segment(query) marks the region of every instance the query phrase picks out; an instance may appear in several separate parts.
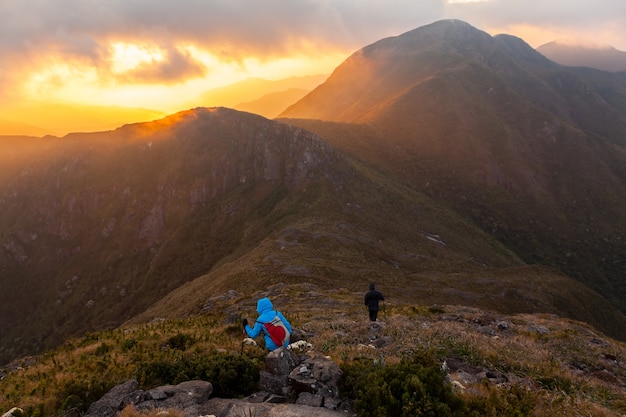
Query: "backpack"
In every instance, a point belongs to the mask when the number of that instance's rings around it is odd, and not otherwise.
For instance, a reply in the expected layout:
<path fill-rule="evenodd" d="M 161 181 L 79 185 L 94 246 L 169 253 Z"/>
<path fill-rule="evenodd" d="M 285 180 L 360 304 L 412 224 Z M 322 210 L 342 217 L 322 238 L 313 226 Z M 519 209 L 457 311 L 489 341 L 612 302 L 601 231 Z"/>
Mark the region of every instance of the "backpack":
<path fill-rule="evenodd" d="M 269 322 L 263 324 L 265 328 L 266 332 L 270 337 L 273 342 L 279 347 L 284 346 L 285 342 L 289 341 L 290 334 L 287 328 L 283 322 L 280 318 L 277 313 L 275 317 Z"/>

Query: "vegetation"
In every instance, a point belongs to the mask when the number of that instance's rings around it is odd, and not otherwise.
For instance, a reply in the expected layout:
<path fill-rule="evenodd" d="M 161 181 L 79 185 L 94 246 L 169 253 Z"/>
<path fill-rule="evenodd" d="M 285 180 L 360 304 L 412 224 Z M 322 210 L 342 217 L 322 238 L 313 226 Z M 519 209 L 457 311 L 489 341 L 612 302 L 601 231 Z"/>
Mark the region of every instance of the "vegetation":
<path fill-rule="evenodd" d="M 16 406 L 23 408 L 26 416 L 55 416 L 82 412 L 95 400 L 114 386 L 130 379 L 137 379 L 142 389 L 194 379 L 209 380 L 214 386 L 214 397 L 244 397 L 255 390 L 259 371 L 263 366 L 264 351 L 260 347 L 242 346 L 239 319 L 253 313 L 253 299 L 268 294 L 320 354 L 329 355 L 345 372 L 340 394 L 353 399 L 359 416 L 415 415 L 520 416 L 569 416 L 573 415 L 616 416 L 625 415 L 626 345 L 608 338 L 583 323 L 548 315 L 500 315 L 493 312 L 463 307 L 387 303 L 376 324 L 372 325 L 351 290 L 326 291 L 312 284 L 281 285 L 250 297 L 238 296 L 216 300 L 212 314 L 180 320 L 157 320 L 150 323 L 88 334 L 42 356 L 22 359 L 6 369 L 7 376 L 0 383 L 0 412 Z M 472 378 L 452 366 L 452 362 L 481 371 Z"/>
<path fill-rule="evenodd" d="M 385 366 L 379 364 L 357 362 L 344 365 L 344 380 L 343 391 L 345 395 L 355 399 L 355 410 L 360 417 L 378 417 L 395 416 L 400 417 L 423 416 L 461 416 L 463 402 L 453 392 L 451 386 L 444 384 L 445 375 L 434 356 L 421 354 L 417 354 L 410 360 L 404 360 L 397 364 Z"/>

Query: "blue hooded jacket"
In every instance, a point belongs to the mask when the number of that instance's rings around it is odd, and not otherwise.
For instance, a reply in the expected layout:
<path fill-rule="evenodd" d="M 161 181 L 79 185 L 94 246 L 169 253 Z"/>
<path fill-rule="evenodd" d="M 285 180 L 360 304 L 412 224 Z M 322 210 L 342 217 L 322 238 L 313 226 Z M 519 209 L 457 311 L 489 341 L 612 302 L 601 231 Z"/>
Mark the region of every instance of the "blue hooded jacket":
<path fill-rule="evenodd" d="M 263 298 L 258 300 L 257 305 L 257 311 L 259 315 L 253 327 L 246 325 L 245 330 L 249 337 L 254 338 L 258 336 L 262 332 L 264 333 L 264 337 L 266 348 L 271 351 L 276 350 L 278 347 L 271 339 L 265 330 L 265 326 L 262 324 L 269 322 L 277 315 L 283 322 L 291 335 L 292 329 L 290 324 L 287 320 L 280 312 L 275 311 L 269 298 Z M 288 339 L 282 347 L 286 347 L 289 343 Z"/>

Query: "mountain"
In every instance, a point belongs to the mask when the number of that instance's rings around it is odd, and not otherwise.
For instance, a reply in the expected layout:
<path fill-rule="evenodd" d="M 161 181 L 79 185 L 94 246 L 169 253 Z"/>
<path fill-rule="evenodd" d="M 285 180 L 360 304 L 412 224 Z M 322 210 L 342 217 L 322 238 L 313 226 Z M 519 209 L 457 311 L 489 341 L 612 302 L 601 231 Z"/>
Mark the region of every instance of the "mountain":
<path fill-rule="evenodd" d="M 241 102 L 234 106 L 235 109 L 249 112 L 261 115 L 268 118 L 274 118 L 283 111 L 287 104 L 294 103 L 306 95 L 311 90 L 307 90 L 298 88 L 292 88 L 285 90 L 266 94 L 257 99 L 246 102 Z"/>
<path fill-rule="evenodd" d="M 52 134 L 52 132 L 42 128 L 25 123 L 8 120 L 0 119 L 0 135 L 15 135 L 38 136 L 42 136 Z"/>
<path fill-rule="evenodd" d="M 626 339 L 624 260 L 626 250 L 624 131 L 625 84 L 622 74 L 584 68 L 566 68 L 547 59 L 519 39 L 504 35 L 492 37 L 460 21 L 443 21 L 370 45 L 355 53 L 322 84 L 284 112 L 280 121 L 224 108 L 197 108 L 150 122 L 130 124 L 110 131 L 41 138 L 1 137 L 0 146 L 0 361 L 60 344 L 69 335 L 164 317 L 173 319 L 201 314 L 210 298 L 234 289 L 246 295 L 271 285 L 313 282 L 326 288 L 364 288 L 372 280 L 389 288 L 402 303 L 466 305 L 504 313 L 548 313 L 586 322 L 617 339 Z"/>
<path fill-rule="evenodd" d="M 585 321 L 611 334 L 624 334 L 624 316 L 597 293 L 553 269 L 525 265 L 517 255 L 467 219 L 437 201 L 334 149 L 320 137 L 295 126 L 268 120 L 259 116 L 222 108 L 198 108 L 151 122 L 126 125 L 113 131 L 42 138 L 4 137 L 0 139 L 0 275 L 0 360 L 5 360 L 58 345 L 69 336 L 136 321 L 199 315 L 210 298 L 234 289 L 245 295 L 277 283 L 294 284 L 311 281 L 326 288 L 363 288 L 374 279 L 405 303 L 468 304 L 510 313 L 545 312 Z"/>
<path fill-rule="evenodd" d="M 566 66 L 581 66 L 614 72 L 622 71 L 626 71 L 626 52 L 618 50 L 611 46 L 594 46 L 581 44 L 565 41 L 553 41 L 540 46 L 536 50 L 553 61 Z"/>
<path fill-rule="evenodd" d="M 397 36 L 380 40 L 356 52 L 340 65 L 325 82 L 283 112 L 279 118 L 316 132 L 338 149 L 371 164 L 404 184 L 454 208 L 528 263 L 555 267 L 601 293 L 624 312 L 626 305 L 626 73 L 612 73 L 586 68 L 563 67 L 546 58 L 520 39 L 507 35 L 491 36 L 462 21 L 445 20 Z"/>
<path fill-rule="evenodd" d="M 49 134 L 60 136 L 73 132 L 90 132 L 114 129 L 126 123 L 162 118 L 165 114 L 156 110 L 118 106 L 103 106 L 69 105 L 50 103 L 30 103 L 1 109 L 4 117 L 11 121 L 11 125 L 5 124 L 0 121 L 0 134 L 7 135 L 20 135 L 43 136 Z M 32 128 L 33 123 L 37 125 L 36 129 Z M 26 126 L 30 126 L 28 130 L 24 130 Z"/>
<path fill-rule="evenodd" d="M 189 107 L 205 107 L 220 106 L 234 108 L 240 110 L 253 112 L 269 118 L 274 117 L 286 107 L 299 99 L 326 79 L 327 75 L 319 74 L 299 77 L 294 77 L 278 80 L 269 80 L 258 78 L 250 78 L 236 83 L 206 91 L 189 102 Z"/>

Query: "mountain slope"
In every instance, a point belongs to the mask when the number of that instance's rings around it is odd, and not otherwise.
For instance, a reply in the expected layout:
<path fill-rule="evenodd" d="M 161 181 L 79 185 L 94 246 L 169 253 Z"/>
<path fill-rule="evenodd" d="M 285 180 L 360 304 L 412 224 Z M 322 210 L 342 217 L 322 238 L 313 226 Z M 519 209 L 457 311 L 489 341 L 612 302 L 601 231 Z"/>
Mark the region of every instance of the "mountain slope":
<path fill-rule="evenodd" d="M 327 75 L 320 74 L 298 77 L 293 77 L 277 80 L 269 80 L 258 78 L 251 78 L 229 85 L 205 91 L 190 101 L 188 107 L 191 108 L 199 106 L 206 107 L 220 106 L 238 109 L 238 110 L 255 112 L 263 116 L 270 118 L 275 116 L 287 106 L 300 98 L 307 92 L 319 85 L 326 79 Z M 270 108 L 263 108 L 261 104 L 270 102 Z"/>
<path fill-rule="evenodd" d="M 286 228 L 287 247 L 302 239 L 306 242 L 322 241 L 330 245 L 319 261 L 318 271 L 294 268 L 290 275 L 337 274 L 332 259 L 340 255 L 329 248 L 340 248 L 346 239 L 354 245 L 347 253 L 359 260 L 350 262 L 391 265 L 400 252 L 417 261 L 415 250 L 425 245 L 423 260 L 434 258 L 433 264 L 465 265 L 472 256 L 491 265 L 520 265 L 516 257 L 478 231 L 416 196 L 409 198 L 400 214 L 386 218 L 379 213 L 393 201 L 400 205 L 398 190 L 381 192 L 380 180 L 362 185 L 352 202 L 342 186 L 357 173 L 319 138 L 298 128 L 272 122 L 257 116 L 224 109 L 193 109 L 155 122 L 128 125 L 111 132 L 69 135 L 63 138 L 3 138 L 2 145 L 8 152 L 0 152 L 0 197 L 4 205 L 0 218 L 0 270 L 2 274 L 0 297 L 2 347 L 17 337 L 25 350 L 57 343 L 69 334 L 115 324 L 130 318 L 182 284 L 207 272 L 223 261 L 235 261 L 270 236 Z M 453 229 L 468 230 L 460 237 L 449 236 L 450 250 L 440 251 L 421 236 L 421 244 L 414 241 L 423 229 L 442 233 Z M 407 227 L 400 217 L 420 212 L 433 224 L 418 222 Z M 262 257 L 267 260 L 277 248 L 271 244 Z M 379 190 L 377 196 L 358 201 L 373 190 Z M 301 257 L 313 256 L 305 246 Z M 362 259 L 368 253 L 372 260 Z"/>
<path fill-rule="evenodd" d="M 334 150 L 320 138 L 302 129 L 233 110 L 198 108 L 153 122 L 128 125 L 111 132 L 69 135 L 63 138 L 4 138 L 0 145 L 14 152 L 0 152 L 0 198 L 4 206 L 0 218 L 0 343 L 2 360 L 58 344 L 69 335 L 117 325 L 131 319 L 175 318 L 200 313 L 210 297 L 233 288 L 246 294 L 279 282 L 298 283 L 311 280 L 328 287 L 365 287 L 372 278 L 389 288 L 389 292 L 409 303 L 416 299 L 438 303 L 472 304 L 512 312 L 543 311 L 584 320 L 613 335 L 624 331 L 624 316 L 589 289 L 552 270 L 526 267 L 520 258 L 466 219 L 429 198 Z M 544 288 L 539 294 L 531 282 Z"/>
<path fill-rule="evenodd" d="M 563 67 L 550 61 L 519 39 L 505 35 L 492 37 L 461 21 L 441 21 L 392 38 L 383 39 L 356 52 L 334 71 L 327 81 L 279 115 L 318 133 L 335 146 L 373 164 L 398 179 L 462 211 L 527 262 L 555 266 L 600 292 L 626 311 L 626 114 L 626 79 L 621 74 Z"/>
<path fill-rule="evenodd" d="M 324 143 L 299 129 L 272 123 L 257 116 L 218 109 L 210 110 L 198 109 L 151 123 L 128 125 L 111 132 L 69 135 L 61 139 L 49 138 L 37 140 L 40 146 L 27 147 L 16 154 L 1 152 L 0 159 L 10 156 L 13 164 L 1 164 L 3 210 L 0 216 L 0 252 L 2 327 L 2 346 L 20 336 L 24 348 L 57 343 L 71 333 L 115 324 L 134 315 L 182 283 L 205 272 L 240 244 L 254 245 L 257 236 L 243 236 L 245 219 L 256 214 L 260 218 L 257 233 L 269 233 L 275 220 L 267 217 L 278 203 L 294 192 L 306 188 L 314 171 L 327 164 L 332 156 Z M 15 149 L 15 139 L 1 142 L 9 149 Z M 297 213 L 297 206 L 288 208 Z"/>

